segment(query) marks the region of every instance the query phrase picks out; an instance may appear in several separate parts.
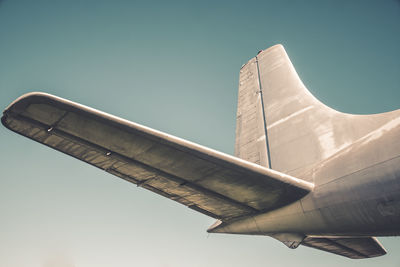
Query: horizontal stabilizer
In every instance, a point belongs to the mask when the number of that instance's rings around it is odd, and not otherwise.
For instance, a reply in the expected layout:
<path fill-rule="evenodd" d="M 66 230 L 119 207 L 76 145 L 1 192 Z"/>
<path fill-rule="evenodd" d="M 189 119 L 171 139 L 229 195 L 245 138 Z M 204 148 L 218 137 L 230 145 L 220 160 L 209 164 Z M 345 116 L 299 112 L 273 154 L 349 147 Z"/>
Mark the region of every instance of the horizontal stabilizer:
<path fill-rule="evenodd" d="M 306 237 L 301 244 L 310 247 L 354 259 L 359 259 L 376 257 L 381 256 L 386 254 L 386 250 L 384 248 L 375 237 L 359 237 L 341 238 L 343 237 L 335 238 L 323 238 Z"/>
<path fill-rule="evenodd" d="M 125 120 L 67 100 L 44 93 L 30 93 L 20 97 L 5 110 L 2 119 L 3 125 L 13 131 L 102 169 L 121 178 L 183 204 L 206 215 L 225 221 L 230 219 L 275 209 L 297 200 L 312 190 L 313 184 L 246 161 Z"/>

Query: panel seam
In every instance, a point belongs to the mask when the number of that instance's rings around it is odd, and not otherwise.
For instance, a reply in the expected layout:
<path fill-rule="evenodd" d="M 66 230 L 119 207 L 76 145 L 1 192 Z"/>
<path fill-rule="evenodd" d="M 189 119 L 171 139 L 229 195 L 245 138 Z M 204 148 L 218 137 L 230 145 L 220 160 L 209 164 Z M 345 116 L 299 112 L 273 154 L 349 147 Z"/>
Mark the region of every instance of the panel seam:
<path fill-rule="evenodd" d="M 266 140 L 266 144 L 268 163 L 268 168 L 272 169 L 271 162 L 270 151 L 269 142 L 267 125 L 263 97 L 263 92 L 260 75 L 260 70 L 258 61 L 258 57 L 256 55 L 257 74 L 258 78 L 259 90 L 261 101 L 262 114 L 263 118 L 265 138 Z"/>

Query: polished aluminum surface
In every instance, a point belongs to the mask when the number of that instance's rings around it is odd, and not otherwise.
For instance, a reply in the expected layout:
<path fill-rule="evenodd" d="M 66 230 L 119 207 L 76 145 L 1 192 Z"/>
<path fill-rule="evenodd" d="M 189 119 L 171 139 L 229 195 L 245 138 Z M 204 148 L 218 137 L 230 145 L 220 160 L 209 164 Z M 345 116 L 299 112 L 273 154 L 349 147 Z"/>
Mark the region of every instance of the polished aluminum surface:
<path fill-rule="evenodd" d="M 387 253 L 374 236 L 391 236 L 400 234 L 400 110 L 380 114 L 366 115 L 355 115 L 342 113 L 329 108 L 313 97 L 300 80 L 282 45 L 276 45 L 261 52 L 242 67 L 240 71 L 235 152 L 234 157 L 111 115 L 58 97 L 43 93 L 30 93 L 22 96 L 9 105 L 3 113 L 2 124 L 11 130 L 90 164 L 121 178 L 187 206 L 219 220 L 207 230 L 213 233 L 227 233 L 271 236 L 291 248 L 304 245 L 351 258 L 365 258 L 383 255 Z"/>

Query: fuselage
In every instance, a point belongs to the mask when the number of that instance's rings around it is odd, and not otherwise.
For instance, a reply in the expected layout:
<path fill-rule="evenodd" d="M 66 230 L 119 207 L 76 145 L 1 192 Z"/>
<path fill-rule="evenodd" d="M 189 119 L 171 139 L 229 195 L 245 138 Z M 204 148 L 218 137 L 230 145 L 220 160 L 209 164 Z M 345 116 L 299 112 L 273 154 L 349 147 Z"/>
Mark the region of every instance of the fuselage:
<path fill-rule="evenodd" d="M 400 116 L 396 116 L 382 126 L 342 149 L 317 165 L 310 171 L 303 174 L 300 178 L 314 182 L 315 186 L 314 190 L 300 200 L 279 209 L 241 219 L 234 222 L 223 224 L 216 228 L 213 232 L 264 235 L 273 235 L 277 233 L 297 233 L 309 236 L 392 236 L 400 234 Z"/>

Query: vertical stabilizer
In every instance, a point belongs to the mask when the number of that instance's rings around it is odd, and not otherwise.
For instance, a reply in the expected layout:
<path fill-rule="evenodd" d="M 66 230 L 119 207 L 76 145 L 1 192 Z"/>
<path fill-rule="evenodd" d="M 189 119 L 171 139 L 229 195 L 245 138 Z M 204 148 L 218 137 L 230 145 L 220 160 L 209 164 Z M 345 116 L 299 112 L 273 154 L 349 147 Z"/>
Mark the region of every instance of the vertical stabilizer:
<path fill-rule="evenodd" d="M 240 71 L 237 116 L 235 155 L 243 159 L 298 177 L 310 170 L 318 163 L 334 154 L 389 121 L 393 113 L 386 113 L 371 115 L 355 115 L 342 113 L 325 106 L 312 95 L 302 83 L 282 45 L 276 45 L 261 52 L 242 67 Z"/>

